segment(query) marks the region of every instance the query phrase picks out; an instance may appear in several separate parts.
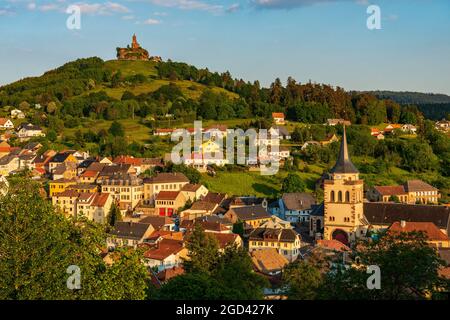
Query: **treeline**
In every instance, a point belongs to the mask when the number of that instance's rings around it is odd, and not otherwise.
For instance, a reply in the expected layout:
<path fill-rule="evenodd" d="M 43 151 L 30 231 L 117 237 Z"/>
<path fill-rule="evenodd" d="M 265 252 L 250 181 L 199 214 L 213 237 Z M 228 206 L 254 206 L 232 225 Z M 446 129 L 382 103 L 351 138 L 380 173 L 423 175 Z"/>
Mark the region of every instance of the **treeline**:
<path fill-rule="evenodd" d="M 450 103 L 441 103 L 437 104 L 422 104 L 418 105 L 419 109 L 424 115 L 427 119 L 440 120 L 445 119 L 450 120 Z"/>
<path fill-rule="evenodd" d="M 270 119 L 272 112 L 284 112 L 290 120 L 309 123 L 323 123 L 329 118 L 343 118 L 358 124 L 374 125 L 384 122 L 417 123 L 421 121 L 422 115 L 416 106 L 403 106 L 392 100 L 380 100 L 375 95 L 368 93 L 346 92 L 343 88 L 309 82 L 304 84 L 298 83 L 290 76 L 285 86 L 278 78 L 267 88 L 262 88 L 258 80 L 252 83 L 239 79 L 234 79 L 229 72 L 220 73 L 194 67 L 187 64 L 169 61 L 160 63 L 156 66 L 158 78 L 171 81 L 170 85 L 163 86 L 154 92 L 146 93 L 134 96 L 129 88 L 139 84 L 155 81 L 154 76 L 145 76 L 141 74 L 123 76 L 120 70 L 112 72 L 100 58 L 78 59 L 45 74 L 41 77 L 25 79 L 0 88 L 0 106 L 17 105 L 25 109 L 33 104 L 40 104 L 47 113 L 59 113 L 59 118 L 82 117 L 101 118 L 110 120 L 128 118 L 136 115 L 141 117 L 154 116 L 162 116 L 169 113 L 178 118 L 196 118 L 222 120 L 233 118 L 258 117 Z M 194 82 L 187 90 L 203 91 L 199 99 L 193 99 L 185 96 L 177 84 L 177 80 L 188 80 Z M 124 93 L 120 100 L 112 98 L 103 91 L 92 93 L 92 89 L 105 88 L 123 88 Z M 240 96 L 236 98 L 225 92 L 214 89 L 221 88 Z M 203 89 L 195 84 L 207 85 L 210 89 Z"/>
<path fill-rule="evenodd" d="M 381 100 L 374 95 L 369 93 L 346 92 L 343 88 L 320 84 L 309 83 L 301 84 L 290 76 L 285 87 L 278 77 L 269 88 L 261 88 L 260 83 L 256 81 L 252 83 L 246 82 L 241 79 L 233 79 L 228 71 L 220 74 L 216 72 L 212 73 L 207 69 L 198 69 L 183 63 L 169 62 L 158 65 L 158 75 L 161 79 L 180 80 L 188 80 L 211 86 L 220 87 L 238 94 L 243 100 L 242 107 L 253 116 L 270 118 L 272 112 L 285 112 L 290 120 L 311 123 L 323 123 L 329 118 L 343 118 L 359 124 L 367 124 L 371 125 L 386 122 L 417 123 L 422 115 L 416 106 L 402 106 L 391 99 Z M 214 112 L 202 115 L 209 119 L 216 119 Z"/>

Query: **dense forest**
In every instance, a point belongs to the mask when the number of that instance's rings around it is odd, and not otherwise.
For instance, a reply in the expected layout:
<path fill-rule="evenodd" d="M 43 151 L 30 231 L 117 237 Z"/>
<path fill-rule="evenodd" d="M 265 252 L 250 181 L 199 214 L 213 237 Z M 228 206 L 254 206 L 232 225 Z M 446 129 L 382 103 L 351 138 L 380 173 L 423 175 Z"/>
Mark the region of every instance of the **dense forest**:
<path fill-rule="evenodd" d="M 255 117 L 270 118 L 272 112 L 285 112 L 290 120 L 311 123 L 324 123 L 327 118 L 345 118 L 357 124 L 377 125 L 384 122 L 419 123 L 422 116 L 420 111 L 415 105 L 402 105 L 390 99 L 379 99 L 374 94 L 366 93 L 346 92 L 343 88 L 313 83 L 298 83 L 290 76 L 284 86 L 280 79 L 276 79 L 268 88 L 263 88 L 258 81 L 252 83 L 239 79 L 234 79 L 229 72 L 220 73 L 194 67 L 187 64 L 169 61 L 160 63 L 154 66 L 156 70 L 154 75 L 145 75 L 145 72 L 125 76 L 120 70 L 112 70 L 99 58 L 87 58 L 68 63 L 39 77 L 27 78 L 0 88 L 0 105 L 19 107 L 26 110 L 38 103 L 50 116 L 55 115 L 68 127 L 78 126 L 80 119 L 84 117 L 112 120 L 129 118 L 136 115 L 144 118 L 148 116 L 161 117 L 169 113 L 178 118 L 223 120 L 227 119 Z M 204 86 L 199 98 L 195 99 L 183 93 L 179 85 L 179 81 L 189 81 L 193 84 L 187 89 L 196 90 L 196 84 Z M 156 89 L 137 94 L 131 92 L 136 86 L 156 83 L 162 79 L 170 82 Z M 115 89 L 124 92 L 119 99 L 111 95 L 110 91 Z M 44 117 L 37 111 L 35 122 L 41 122 Z M 49 116 L 45 121 L 51 121 Z M 218 92 L 217 88 L 224 89 Z"/>

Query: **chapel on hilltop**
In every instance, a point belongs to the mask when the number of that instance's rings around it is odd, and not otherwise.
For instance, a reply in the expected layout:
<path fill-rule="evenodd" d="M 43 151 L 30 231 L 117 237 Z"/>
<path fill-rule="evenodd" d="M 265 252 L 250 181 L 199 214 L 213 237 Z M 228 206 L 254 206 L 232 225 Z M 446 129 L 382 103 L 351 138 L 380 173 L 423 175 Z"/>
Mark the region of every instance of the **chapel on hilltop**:
<path fill-rule="evenodd" d="M 140 46 L 141 45 L 137 42 L 137 38 L 135 34 L 134 34 L 132 38 L 132 41 L 131 48 L 129 44 L 126 48 L 117 48 L 117 56 L 118 60 L 144 61 L 148 61 L 149 60 L 158 62 L 162 61 L 161 57 L 150 57 L 148 51 Z"/>

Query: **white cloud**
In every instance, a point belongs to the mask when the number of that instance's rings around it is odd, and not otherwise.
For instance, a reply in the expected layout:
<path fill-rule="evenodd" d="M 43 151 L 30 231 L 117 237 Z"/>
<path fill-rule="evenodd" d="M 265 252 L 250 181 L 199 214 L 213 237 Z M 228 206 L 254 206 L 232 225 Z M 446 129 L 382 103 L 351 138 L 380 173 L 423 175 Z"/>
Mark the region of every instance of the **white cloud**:
<path fill-rule="evenodd" d="M 368 0 L 251 0 L 251 1 L 255 7 L 265 9 L 290 9 L 300 7 L 317 4 L 322 3 L 329 3 L 345 1 L 352 1 L 358 4 L 364 5 L 368 3 Z"/>
<path fill-rule="evenodd" d="M 175 8 L 185 10 L 195 10 L 208 11 L 214 13 L 220 13 L 224 11 L 224 5 L 210 4 L 201 0 L 147 0 L 152 4 L 164 7 Z"/>
<path fill-rule="evenodd" d="M 143 23 L 143 24 L 148 25 L 157 25 L 162 23 L 162 21 L 157 19 L 153 19 L 152 18 L 145 20 Z"/>
<path fill-rule="evenodd" d="M 95 15 L 108 15 L 116 13 L 129 13 L 130 11 L 128 8 L 118 3 L 111 2 L 107 2 L 105 3 L 75 3 L 75 5 L 77 5 L 81 8 L 81 12 L 83 13 Z"/>
<path fill-rule="evenodd" d="M 241 7 L 239 3 L 235 3 L 228 7 L 226 11 L 229 13 L 232 13 L 237 11 L 240 10 Z"/>

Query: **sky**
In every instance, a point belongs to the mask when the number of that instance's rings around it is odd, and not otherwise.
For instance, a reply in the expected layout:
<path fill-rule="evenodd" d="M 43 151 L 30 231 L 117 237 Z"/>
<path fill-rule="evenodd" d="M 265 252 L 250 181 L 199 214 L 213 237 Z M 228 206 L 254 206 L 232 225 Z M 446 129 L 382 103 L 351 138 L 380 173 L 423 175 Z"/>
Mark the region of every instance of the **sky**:
<path fill-rule="evenodd" d="M 450 0 L 193 0 L 91 0 L 81 1 L 59 0 L 48 1 L 26 0 L 0 0 L 0 86 L 28 76 L 36 76 L 78 58 L 97 56 L 105 60 L 115 59 L 116 47 L 124 47 L 131 42 L 132 34 L 136 33 L 139 43 L 153 55 L 221 72 L 230 71 L 234 77 L 250 81 L 258 80 L 266 87 L 278 76 L 284 83 L 290 75 L 302 84 L 309 81 L 343 87 L 347 90 L 384 90 L 429 92 L 450 94 Z M 81 11 L 81 29 L 67 29 L 67 8 L 74 3 Z M 380 7 L 381 29 L 369 30 L 366 23 L 372 12 L 366 13 L 370 4 Z"/>

